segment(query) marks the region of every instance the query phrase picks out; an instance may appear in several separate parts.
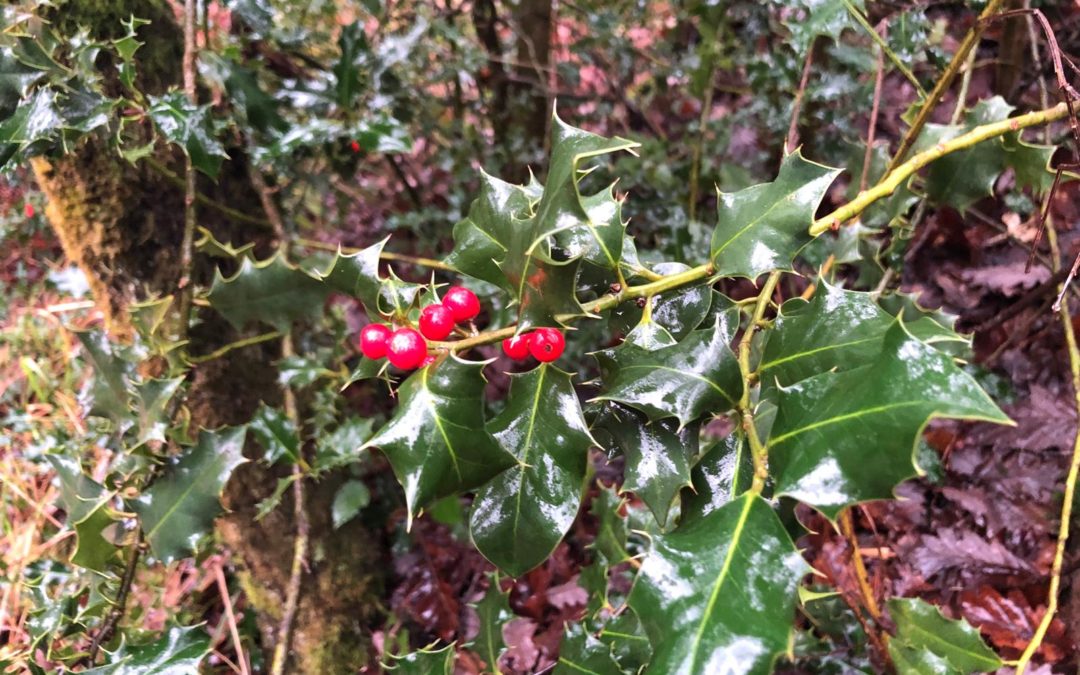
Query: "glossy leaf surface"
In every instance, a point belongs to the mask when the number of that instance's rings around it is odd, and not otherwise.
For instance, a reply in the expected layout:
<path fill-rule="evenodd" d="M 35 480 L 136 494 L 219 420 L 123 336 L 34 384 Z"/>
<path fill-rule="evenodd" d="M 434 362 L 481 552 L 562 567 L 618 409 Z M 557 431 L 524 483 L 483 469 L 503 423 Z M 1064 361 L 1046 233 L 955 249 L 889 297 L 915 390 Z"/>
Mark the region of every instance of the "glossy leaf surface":
<path fill-rule="evenodd" d="M 602 429 L 610 436 L 625 458 L 623 490 L 632 492 L 645 502 L 661 528 L 666 526 L 673 501 L 683 487 L 690 485 L 690 463 L 697 454 L 699 429 L 695 423 L 680 430 L 675 420 L 667 419 L 650 423 L 644 415 L 634 410 L 613 404 L 601 424 Z"/>
<path fill-rule="evenodd" d="M 895 642 L 921 652 L 927 652 L 945 661 L 953 672 L 966 674 L 996 671 L 1003 666 L 1000 658 L 986 644 L 977 630 L 965 621 L 946 618 L 937 607 L 917 598 L 893 598 L 888 603 L 889 614 L 896 626 L 896 635 L 890 646 Z"/>
<path fill-rule="evenodd" d="M 752 483 L 754 468 L 748 444 L 741 433 L 735 432 L 709 448 L 692 470 L 691 476 L 693 491 L 683 492 L 682 524 L 706 516 L 727 504 L 749 489 Z"/>
<path fill-rule="evenodd" d="M 188 447 L 178 461 L 165 467 L 160 477 L 131 504 L 131 508 L 140 516 L 145 535 L 155 558 L 166 562 L 185 556 L 196 550 L 199 540 L 209 532 L 216 517 L 221 511 L 220 495 L 233 470 L 244 461 L 243 447 L 247 429 L 242 426 L 213 431 L 201 431 L 196 446 Z"/>
<path fill-rule="evenodd" d="M 487 666 L 487 672 L 498 673 L 498 659 L 506 648 L 501 629 L 514 616 L 509 605 L 509 595 L 500 589 L 497 575 L 492 575 L 489 587 L 482 600 L 474 606 L 479 620 L 479 631 L 470 648 L 483 659 Z"/>
<path fill-rule="evenodd" d="M 719 316 L 712 327 L 693 331 L 682 341 L 672 346 L 648 351 L 627 343 L 599 354 L 607 364 L 609 372 L 605 374 L 605 391 L 596 399 L 615 401 L 639 410 L 654 421 L 674 416 L 682 427 L 706 413 L 718 413 L 731 409 L 741 395 L 742 382 L 735 356 L 728 345 L 735 327 L 723 316 Z"/>
<path fill-rule="evenodd" d="M 418 370 L 403 383 L 398 392 L 400 402 L 391 420 L 360 448 L 377 447 L 385 453 L 404 492 L 410 519 L 432 501 L 465 490 L 477 488 L 515 463 L 515 457 L 502 448 L 492 435 L 485 430 L 483 391 L 485 382 L 482 375 L 483 363 L 465 362 L 452 357 L 440 363 Z"/>
<path fill-rule="evenodd" d="M 354 253 L 346 255 L 338 251 L 330 265 L 319 275 L 325 283 L 335 290 L 360 300 L 370 315 L 378 315 L 378 300 L 382 283 L 379 273 L 380 256 L 387 240 L 383 239 L 375 244 Z"/>
<path fill-rule="evenodd" d="M 777 656 L 787 648 L 791 636 L 798 583 L 808 568 L 772 508 L 760 497 L 748 493 L 704 517 L 665 535 L 654 535 L 652 548 L 644 559 L 629 598 L 630 605 L 644 626 L 655 650 L 646 673 L 682 674 L 711 673 L 769 673 Z"/>
<path fill-rule="evenodd" d="M 503 448 L 514 455 L 518 463 L 500 474 L 479 490 L 473 504 L 470 525 L 472 538 L 479 551 L 500 569 L 517 578 L 546 559 L 569 529 L 577 513 L 584 485 L 589 448 L 594 445 L 568 374 L 548 364 L 542 364 L 532 371 L 512 376 L 509 402 L 503 412 L 491 422 L 489 429 Z"/>
<path fill-rule="evenodd" d="M 554 675 L 579 675 L 583 674 L 604 675 L 624 675 L 622 670 L 612 656 L 610 647 L 590 634 L 580 623 L 569 624 L 560 647 L 558 660 L 553 671 Z"/>
<path fill-rule="evenodd" d="M 890 497 L 896 484 L 916 474 L 915 445 L 925 424 L 933 417 L 948 417 L 1008 423 L 1008 419 L 971 377 L 956 367 L 950 358 L 913 338 L 899 321 L 886 334 L 881 352 L 870 365 L 840 373 L 823 373 L 780 391 L 776 418 L 769 437 L 770 468 L 776 479 L 776 491 L 815 506 L 832 519 L 847 504 Z"/>
<path fill-rule="evenodd" d="M 138 646 L 124 645 L 108 656 L 108 665 L 83 671 L 95 675 L 183 675 L 198 672 L 203 659 L 211 652 L 210 637 L 203 626 L 193 627 L 172 627 L 157 641 Z"/>
<path fill-rule="evenodd" d="M 874 303 L 871 294 L 847 290 L 822 282 L 808 305 L 796 301 L 785 303 L 773 329 L 769 331 L 759 368 L 762 381 L 786 386 L 811 376 L 836 368 L 847 370 L 867 363 L 880 352 L 883 337 L 894 322 L 893 318 Z"/>
<path fill-rule="evenodd" d="M 717 273 L 726 276 L 741 276 L 754 279 L 764 273 L 779 269 L 791 269 L 793 258 L 811 239 L 808 231 L 817 208 L 829 187 L 840 171 L 805 159 L 798 151 L 784 157 L 776 181 L 750 187 L 735 193 L 718 193 L 718 224 L 713 234 L 711 254 Z"/>

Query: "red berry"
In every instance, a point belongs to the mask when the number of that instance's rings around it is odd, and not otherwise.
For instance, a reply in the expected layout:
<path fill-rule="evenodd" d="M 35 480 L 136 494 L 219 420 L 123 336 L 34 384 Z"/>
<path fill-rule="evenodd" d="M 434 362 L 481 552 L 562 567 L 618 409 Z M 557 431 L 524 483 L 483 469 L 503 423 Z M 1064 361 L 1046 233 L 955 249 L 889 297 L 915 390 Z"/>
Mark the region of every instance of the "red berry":
<path fill-rule="evenodd" d="M 360 144 L 355 140 L 350 142 L 350 147 L 353 153 L 359 153 L 361 149 Z"/>
<path fill-rule="evenodd" d="M 533 357 L 542 362 L 551 362 L 556 360 L 562 355 L 565 345 L 565 340 L 563 334 L 555 328 L 539 328 L 528 335 L 528 344 L 529 350 Z"/>
<path fill-rule="evenodd" d="M 459 286 L 448 289 L 443 298 L 442 303 L 451 310 L 454 320 L 459 323 L 473 319 L 480 313 L 480 304 L 476 295 L 470 290 L 464 287 Z"/>
<path fill-rule="evenodd" d="M 517 361 L 521 361 L 526 359 L 529 355 L 529 336 L 523 334 L 504 339 L 502 343 L 503 350 L 510 359 Z"/>
<path fill-rule="evenodd" d="M 32 218 L 35 214 L 35 210 L 34 205 L 28 202 L 24 206 L 24 213 L 27 218 Z"/>
<path fill-rule="evenodd" d="M 387 352 L 387 343 L 391 336 L 391 330 L 387 325 L 373 323 L 366 326 L 362 329 L 359 335 L 358 344 L 360 350 L 365 357 L 373 359 L 383 358 Z"/>
<path fill-rule="evenodd" d="M 454 328 L 455 322 L 452 311 L 443 304 L 434 304 L 426 307 L 422 310 L 419 320 L 419 328 L 424 337 L 430 340 L 443 340 L 451 334 Z"/>
<path fill-rule="evenodd" d="M 402 328 L 395 331 L 391 336 L 387 345 L 387 358 L 391 364 L 401 369 L 410 370 L 419 367 L 427 356 L 427 345 L 422 335 L 417 331 L 411 328 Z"/>

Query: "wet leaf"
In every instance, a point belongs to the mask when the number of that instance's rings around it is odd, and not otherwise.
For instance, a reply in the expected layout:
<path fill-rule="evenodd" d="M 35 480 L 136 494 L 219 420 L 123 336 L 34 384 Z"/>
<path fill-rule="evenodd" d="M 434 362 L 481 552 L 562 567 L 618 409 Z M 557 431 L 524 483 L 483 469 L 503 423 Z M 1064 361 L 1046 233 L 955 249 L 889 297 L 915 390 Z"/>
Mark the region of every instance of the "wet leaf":
<path fill-rule="evenodd" d="M 94 675 L 182 675 L 199 671 L 199 667 L 203 660 L 211 652 L 210 638 L 203 626 L 195 627 L 172 627 L 158 640 L 148 644 L 135 646 L 125 644 L 107 657 L 108 665 L 90 669 L 82 672 Z"/>
<path fill-rule="evenodd" d="M 713 234 L 711 254 L 717 273 L 723 276 L 739 276 L 755 279 L 762 274 L 776 270 L 790 270 L 794 256 L 811 240 L 808 230 L 813 221 L 815 212 L 829 187 L 840 171 L 805 159 L 798 150 L 784 157 L 776 181 L 753 186 L 734 193 L 718 193 L 718 224 Z"/>
<path fill-rule="evenodd" d="M 498 673 L 498 660 L 506 647 L 502 634 L 502 627 L 514 616 L 509 607 L 508 594 L 501 591 L 497 574 L 492 576 L 489 587 L 483 599 L 474 606 L 480 621 L 480 630 L 471 647 L 485 662 L 490 672 Z"/>
<path fill-rule="evenodd" d="M 473 504 L 470 525 L 472 538 L 479 551 L 501 570 L 517 578 L 544 561 L 569 529 L 576 516 L 584 487 L 589 448 L 594 445 L 569 376 L 548 363 L 531 371 L 512 376 L 509 403 L 488 427 L 502 447 L 514 455 L 518 464 L 506 470 L 480 489 Z"/>
<path fill-rule="evenodd" d="M 768 443 L 771 470 L 776 479 L 776 491 L 814 506 L 832 519 L 846 505 L 868 500 L 889 498 L 895 485 L 916 474 L 915 447 L 924 425 L 934 416 L 1010 423 L 1008 419 L 971 377 L 956 367 L 950 358 L 913 338 L 899 321 L 885 334 L 882 351 L 870 365 L 838 373 L 830 372 L 806 379 L 780 392 L 777 412 Z"/>
<path fill-rule="evenodd" d="M 790 645 L 796 600 L 796 589 L 802 576 L 809 570 L 771 506 L 759 496 L 746 494 L 713 512 L 669 534 L 654 535 L 651 549 L 642 563 L 628 602 L 642 623 L 655 650 L 646 673 L 770 673 L 775 659 Z"/>
<path fill-rule="evenodd" d="M 118 548 L 103 536 L 103 530 L 119 520 L 119 516 L 109 506 L 115 495 L 86 475 L 77 461 L 71 458 L 59 455 L 48 455 L 47 458 L 59 478 L 61 489 L 60 500 L 66 512 L 66 524 L 76 530 L 77 542 L 71 560 L 73 564 L 103 573 L 109 572 L 109 564 L 117 559 Z"/>
<path fill-rule="evenodd" d="M 299 438 L 294 425 L 287 417 L 283 410 L 268 406 L 264 403 L 259 408 L 247 426 L 253 437 L 264 450 L 263 460 L 272 465 L 286 457 L 295 462 L 299 455 Z"/>
<path fill-rule="evenodd" d="M 330 265 L 318 275 L 326 284 L 335 290 L 360 300 L 371 317 L 379 317 L 378 301 L 382 287 L 382 280 L 379 274 L 379 266 L 380 256 L 388 238 L 385 238 L 375 244 L 349 255 L 342 254 L 339 249 Z"/>
<path fill-rule="evenodd" d="M 649 423 L 645 416 L 633 410 L 612 404 L 599 426 L 610 436 L 625 458 L 623 491 L 634 492 L 649 508 L 661 529 L 667 526 L 670 509 L 681 488 L 690 485 L 690 462 L 697 455 L 699 430 L 698 425 L 692 424 L 680 429 L 675 420 L 668 419 Z"/>
<path fill-rule="evenodd" d="M 160 97 L 150 96 L 147 113 L 163 136 L 171 142 L 181 147 L 190 158 L 193 166 L 201 172 L 212 178 L 216 179 L 224 159 L 228 159 L 228 155 L 220 141 L 216 138 L 210 115 L 211 105 L 195 106 L 182 91 L 172 91 Z"/>
<path fill-rule="evenodd" d="M 728 345 L 735 327 L 720 314 L 711 328 L 692 331 L 683 341 L 671 346 L 649 351 L 627 344 L 598 354 L 610 367 L 604 377 L 605 391 L 594 400 L 614 401 L 640 410 L 652 421 L 673 417 L 678 419 L 680 428 L 707 413 L 720 413 L 732 408 L 741 395 L 742 382 L 735 356 Z"/>
<path fill-rule="evenodd" d="M 741 433 L 735 432 L 707 449 L 700 460 L 694 467 L 691 475 L 693 491 L 684 493 L 681 523 L 686 523 L 708 515 L 736 498 L 750 488 L 753 480 L 754 467 L 748 444 Z"/>
<path fill-rule="evenodd" d="M 483 363 L 466 362 L 452 357 L 436 365 L 418 370 L 405 381 L 399 390 L 400 402 L 391 420 L 359 449 L 377 447 L 385 453 L 405 494 L 410 520 L 424 507 L 439 498 L 478 487 L 516 463 L 515 457 L 506 451 L 485 428 L 483 396 L 484 380 L 482 375 Z"/>
<path fill-rule="evenodd" d="M 454 669 L 455 650 L 453 645 L 448 645 L 440 649 L 435 649 L 433 645 L 403 655 L 390 654 L 389 663 L 385 664 L 386 669 L 398 675 L 453 675 Z"/>
<path fill-rule="evenodd" d="M 895 640 L 890 641 L 890 654 L 894 643 L 898 642 L 924 654 L 929 653 L 945 661 L 949 667 L 949 671 L 964 674 L 996 671 L 1003 666 L 1000 658 L 985 644 L 978 630 L 962 620 L 952 620 L 945 617 L 938 608 L 922 600 L 914 598 L 894 598 L 888 601 L 889 614 L 897 628 Z"/>
<path fill-rule="evenodd" d="M 334 528 L 337 529 L 354 518 L 360 511 L 370 503 L 370 491 L 362 481 L 354 480 L 346 482 L 339 487 L 332 504 L 331 513 Z"/>
<path fill-rule="evenodd" d="M 610 647 L 588 633 L 580 623 L 567 624 L 567 630 L 560 647 L 558 660 L 553 671 L 554 675 L 579 675 L 583 673 L 597 675 L 623 675 L 623 671 L 612 656 Z"/>
<path fill-rule="evenodd" d="M 247 427 L 241 426 L 214 431 L 201 430 L 196 445 L 186 449 L 178 460 L 166 466 L 158 479 L 129 505 L 139 515 L 146 538 L 155 557 L 165 563 L 188 555 L 195 550 L 200 539 L 210 531 L 214 520 L 221 511 L 220 495 L 233 470 L 244 461 L 243 450 Z"/>

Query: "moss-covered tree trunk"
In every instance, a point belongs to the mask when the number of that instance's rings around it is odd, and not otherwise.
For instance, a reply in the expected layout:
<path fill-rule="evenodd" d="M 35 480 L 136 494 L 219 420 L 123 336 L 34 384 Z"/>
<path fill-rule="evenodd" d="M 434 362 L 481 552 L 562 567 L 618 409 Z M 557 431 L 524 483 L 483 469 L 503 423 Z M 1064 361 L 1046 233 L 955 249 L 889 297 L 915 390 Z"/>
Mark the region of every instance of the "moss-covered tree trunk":
<path fill-rule="evenodd" d="M 183 188 L 145 161 L 133 167 L 100 140 L 88 139 L 67 155 L 55 159 L 37 158 L 31 164 L 48 201 L 46 213 L 68 257 L 84 271 L 111 334 L 118 339 L 130 338 L 127 304 L 154 294 L 173 294 L 180 274 L 177 263 L 183 227 Z M 322 673 L 354 672 L 370 659 L 370 629 L 381 598 L 382 537 L 355 522 L 335 532 L 329 518 L 335 478 L 309 487 L 308 505 L 312 555 L 304 582 L 295 626 L 291 672 Z M 266 653 L 273 649 L 292 560 L 292 541 L 296 529 L 289 499 L 262 520 L 255 521 L 256 506 L 273 492 L 282 473 L 251 461 L 238 469 L 226 489 L 225 502 L 231 512 L 219 521 L 218 536 L 235 559 L 250 606 L 255 609 Z M 280 355 L 280 345 L 267 343 L 229 352 L 226 356 L 193 369 L 187 403 L 194 423 L 207 428 L 248 422 L 261 401 L 276 402 L 281 398 L 273 363 Z M 152 20 L 139 37 L 147 44 L 139 51 L 141 86 L 148 93 L 161 93 L 178 83 L 182 38 L 168 3 L 136 0 L 81 0 L 64 4 L 50 18 L 61 32 L 85 25 L 105 39 L 121 32 L 120 21 L 132 15 Z M 200 179 L 199 189 L 214 199 L 250 213 L 257 212 L 259 202 L 250 185 L 241 153 L 235 153 L 216 183 Z M 268 231 L 232 222 L 213 209 L 202 208 L 198 222 L 224 240 L 255 241 L 265 250 L 271 243 Z M 207 311 L 191 334 L 191 352 L 204 352 L 241 337 L 224 321 Z M 157 162 L 182 173 L 182 157 L 164 147 L 155 154 Z M 207 260 L 199 262 L 195 277 L 205 283 L 212 269 Z"/>

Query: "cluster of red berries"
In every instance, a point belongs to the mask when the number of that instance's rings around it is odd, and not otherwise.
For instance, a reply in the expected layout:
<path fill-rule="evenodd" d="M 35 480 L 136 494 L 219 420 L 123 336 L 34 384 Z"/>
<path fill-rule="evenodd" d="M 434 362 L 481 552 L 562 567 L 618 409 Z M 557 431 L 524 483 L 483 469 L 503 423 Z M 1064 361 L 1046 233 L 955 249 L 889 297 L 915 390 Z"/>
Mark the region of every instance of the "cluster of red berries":
<path fill-rule="evenodd" d="M 530 354 L 540 362 L 551 362 L 557 360 L 563 353 L 565 346 L 565 339 L 562 333 L 557 329 L 548 327 L 536 328 L 530 333 L 521 334 L 505 339 L 502 343 L 503 351 L 512 359 L 518 361 L 526 359 Z"/>
<path fill-rule="evenodd" d="M 453 332 L 455 324 L 473 320 L 480 312 L 480 302 L 473 292 L 463 287 L 452 287 L 445 294 L 441 302 L 427 306 L 421 312 L 419 320 L 419 331 L 409 327 L 404 327 L 393 330 L 385 324 L 369 324 L 362 329 L 359 336 L 359 348 L 363 355 L 372 359 L 387 358 L 392 365 L 401 369 L 410 370 L 428 364 L 434 358 L 428 356 L 426 340 L 442 341 Z"/>

